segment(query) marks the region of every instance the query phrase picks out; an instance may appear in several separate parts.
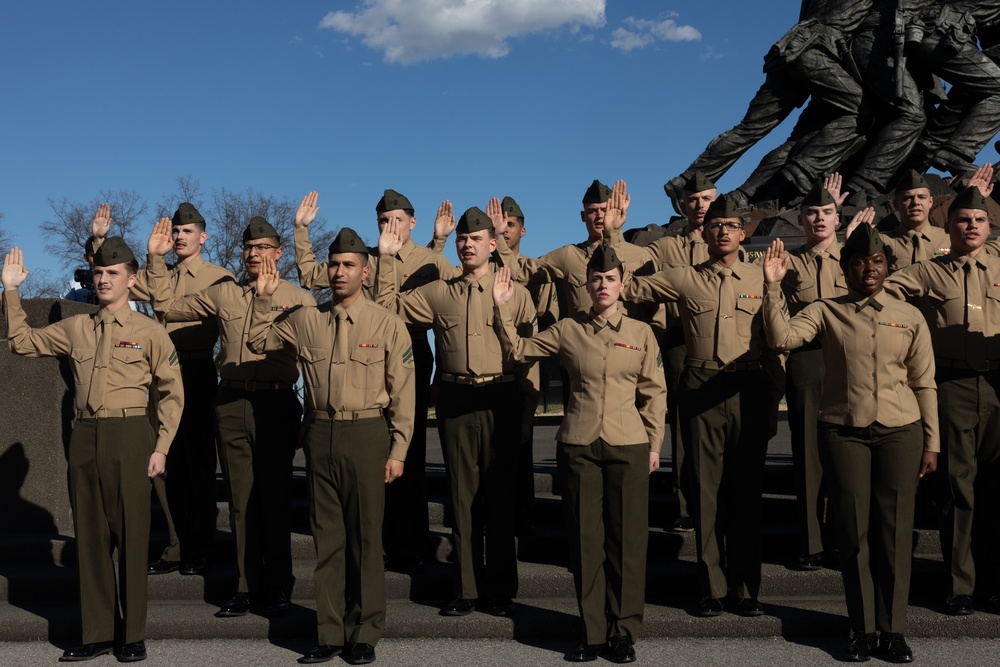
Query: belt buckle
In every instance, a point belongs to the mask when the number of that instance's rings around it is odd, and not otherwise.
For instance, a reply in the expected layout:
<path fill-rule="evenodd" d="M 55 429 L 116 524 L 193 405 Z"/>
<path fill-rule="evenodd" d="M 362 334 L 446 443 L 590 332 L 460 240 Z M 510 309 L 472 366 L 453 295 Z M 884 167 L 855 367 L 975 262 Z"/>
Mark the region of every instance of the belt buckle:
<path fill-rule="evenodd" d="M 352 411 L 351 414 L 351 422 L 355 422 L 358 421 L 358 411 Z"/>
<path fill-rule="evenodd" d="M 723 366 L 722 371 L 724 372 L 731 373 L 736 372 L 736 362 L 729 362 Z"/>

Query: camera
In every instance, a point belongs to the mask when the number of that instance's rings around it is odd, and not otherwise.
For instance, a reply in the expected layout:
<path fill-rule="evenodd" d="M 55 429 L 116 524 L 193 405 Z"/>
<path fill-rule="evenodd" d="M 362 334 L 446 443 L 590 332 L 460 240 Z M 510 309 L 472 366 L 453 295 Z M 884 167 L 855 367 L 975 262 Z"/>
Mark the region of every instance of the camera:
<path fill-rule="evenodd" d="M 88 269 L 77 269 L 74 273 L 74 281 L 80 284 L 83 289 L 94 290 L 95 286 L 94 281 L 93 271 Z"/>

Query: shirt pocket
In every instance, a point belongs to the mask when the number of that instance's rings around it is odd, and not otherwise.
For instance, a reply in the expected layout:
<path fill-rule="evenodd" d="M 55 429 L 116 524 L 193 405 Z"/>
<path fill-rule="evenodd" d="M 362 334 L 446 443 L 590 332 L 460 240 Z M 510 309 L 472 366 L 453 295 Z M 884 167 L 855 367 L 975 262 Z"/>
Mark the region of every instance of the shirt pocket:
<path fill-rule="evenodd" d="M 95 348 L 84 348 L 74 347 L 70 355 L 72 362 L 73 374 L 76 385 L 89 384 L 92 373 L 95 354 Z"/>
<path fill-rule="evenodd" d="M 942 328 L 959 324 L 964 324 L 966 316 L 966 306 L 963 289 L 945 290 L 933 287 L 928 289 L 923 299 L 921 311 L 933 313 L 934 321 L 937 326 Z"/>
<path fill-rule="evenodd" d="M 436 325 L 435 336 L 439 344 L 444 351 L 454 352 L 460 349 L 459 333 L 460 325 L 462 318 L 460 315 L 440 313 L 436 315 Z"/>
<path fill-rule="evenodd" d="M 984 307 L 986 311 L 984 319 L 990 326 L 988 327 L 994 332 L 1000 330 L 1000 285 L 988 285 L 986 291 L 986 300 Z"/>
<path fill-rule="evenodd" d="M 144 351 L 140 349 L 112 347 L 111 352 L 109 386 L 125 387 L 134 386 L 142 383 L 142 379 L 148 372 L 148 363 L 144 367 L 141 362 L 145 361 Z"/>
<path fill-rule="evenodd" d="M 219 315 L 220 333 L 220 338 L 224 341 L 237 341 L 241 339 L 243 334 L 244 326 L 245 313 L 241 312 L 225 311 L 220 311 Z"/>
<path fill-rule="evenodd" d="M 385 369 L 385 353 L 383 348 L 363 348 L 359 347 L 352 350 L 350 355 L 351 361 L 349 371 L 352 386 L 356 389 L 363 391 L 365 407 L 372 407 L 384 385 Z"/>
<path fill-rule="evenodd" d="M 683 303 L 684 310 L 688 315 L 692 334 L 696 337 L 711 337 L 715 336 L 717 302 L 713 299 L 705 298 L 685 297 Z"/>
<path fill-rule="evenodd" d="M 299 355 L 302 372 L 309 386 L 320 386 L 327 378 L 328 369 L 330 364 L 330 352 L 326 348 L 313 346 L 301 346 Z"/>

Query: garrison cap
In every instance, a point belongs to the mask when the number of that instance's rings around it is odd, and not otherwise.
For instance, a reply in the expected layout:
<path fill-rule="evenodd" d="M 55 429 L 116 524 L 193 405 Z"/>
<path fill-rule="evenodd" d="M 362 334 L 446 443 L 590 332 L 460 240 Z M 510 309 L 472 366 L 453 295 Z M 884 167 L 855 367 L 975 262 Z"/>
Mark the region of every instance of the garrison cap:
<path fill-rule="evenodd" d="M 198 223 L 205 224 L 205 219 L 193 205 L 187 202 L 182 202 L 178 207 L 172 218 L 171 222 L 172 226 L 178 226 L 188 224 L 194 224 Z"/>
<path fill-rule="evenodd" d="M 524 214 L 515 200 L 511 197 L 505 196 L 501 203 L 502 209 L 504 213 L 511 217 L 516 217 L 524 219 Z"/>
<path fill-rule="evenodd" d="M 929 185 L 922 174 L 910 168 L 902 177 L 896 185 L 895 190 L 896 194 L 909 190 L 924 188 L 929 189 Z"/>
<path fill-rule="evenodd" d="M 456 232 L 460 234 L 476 232 L 493 228 L 493 222 L 482 210 L 475 206 L 468 209 L 463 213 L 456 226 Z"/>
<path fill-rule="evenodd" d="M 329 245 L 328 255 L 332 255 L 336 253 L 355 253 L 368 254 L 369 251 L 365 244 L 358 234 L 352 229 L 348 227 L 341 228 L 333 242 Z"/>
<path fill-rule="evenodd" d="M 611 195 L 611 189 L 599 181 L 595 179 L 586 191 L 583 197 L 582 203 L 586 205 L 594 203 L 602 203 L 608 201 Z"/>
<path fill-rule="evenodd" d="M 622 267 L 622 263 L 613 247 L 607 244 L 600 244 L 595 250 L 587 265 L 587 269 L 602 273 L 611 271 L 617 268 Z"/>
<path fill-rule="evenodd" d="M 106 267 L 135 261 L 135 256 L 122 237 L 110 237 L 105 239 L 103 243 L 94 256 L 94 264 L 97 266 Z"/>
<path fill-rule="evenodd" d="M 867 257 L 884 251 L 884 245 L 879 232 L 876 228 L 868 224 L 862 223 L 853 231 L 841 250 L 841 264 L 845 266 L 849 259 L 855 256 Z"/>
<path fill-rule="evenodd" d="M 385 189 L 382 197 L 378 202 L 376 206 L 376 213 L 381 213 L 392 210 L 401 210 L 414 211 L 414 207 L 405 196 L 391 189 Z"/>
<path fill-rule="evenodd" d="M 741 218 L 741 214 L 735 200 L 727 194 L 717 198 L 709 207 L 705 216 L 705 222 L 712 219 Z"/>
<path fill-rule="evenodd" d="M 968 209 L 988 211 L 986 199 L 977 186 L 970 186 L 957 195 L 950 205 L 948 211 L 949 214 L 959 209 Z"/>
<path fill-rule="evenodd" d="M 827 188 L 823 184 L 821 180 L 815 184 L 805 196 L 799 207 L 809 207 L 811 206 L 822 207 L 837 203 L 834 199 Z"/>
<path fill-rule="evenodd" d="M 695 171 L 682 186 L 683 191 L 691 193 L 695 193 L 717 188 L 715 184 L 703 174 L 699 171 Z"/>
<path fill-rule="evenodd" d="M 254 216 L 250 221 L 243 233 L 243 242 L 265 238 L 277 238 L 280 244 L 280 236 L 273 226 L 265 219 L 259 216 Z"/>

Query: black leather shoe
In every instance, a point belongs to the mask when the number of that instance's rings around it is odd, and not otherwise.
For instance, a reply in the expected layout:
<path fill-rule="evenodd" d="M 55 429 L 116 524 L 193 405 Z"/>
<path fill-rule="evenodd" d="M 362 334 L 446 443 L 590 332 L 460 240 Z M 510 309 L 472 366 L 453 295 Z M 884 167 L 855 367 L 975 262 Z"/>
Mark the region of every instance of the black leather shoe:
<path fill-rule="evenodd" d="M 118 662 L 135 662 L 145 660 L 147 656 L 146 648 L 143 640 L 138 642 L 125 644 L 117 656 Z"/>
<path fill-rule="evenodd" d="M 875 633 L 862 633 L 854 635 L 842 660 L 848 662 L 861 662 L 868 661 L 877 645 L 877 637 Z"/>
<path fill-rule="evenodd" d="M 147 573 L 150 575 L 157 575 L 164 574 L 176 571 L 181 568 L 181 563 L 178 561 L 169 561 L 161 559 L 153 562 L 148 565 Z"/>
<path fill-rule="evenodd" d="M 488 599 L 482 610 L 491 615 L 502 617 L 508 617 L 513 614 L 515 608 L 512 599 L 508 597 L 496 596 Z"/>
<path fill-rule="evenodd" d="M 820 570 L 823 565 L 823 553 L 818 553 L 816 554 L 803 554 L 799 556 L 797 563 L 797 569 L 801 571 L 813 571 Z"/>
<path fill-rule="evenodd" d="M 302 664 L 309 664 L 326 662 L 341 654 L 343 649 L 339 646 L 327 645 L 318 645 L 316 648 L 306 653 L 297 660 Z"/>
<path fill-rule="evenodd" d="M 908 663 L 913 661 L 913 654 L 911 649 L 906 642 L 904 636 L 900 633 L 882 633 L 878 641 L 878 656 L 889 662 L 898 663 Z"/>
<path fill-rule="evenodd" d="M 946 611 L 949 615 L 958 616 L 963 616 L 973 614 L 974 608 L 972 597 L 968 595 L 947 595 L 945 603 Z"/>
<path fill-rule="evenodd" d="M 376 661 L 375 646 L 365 643 L 357 643 L 350 646 L 347 652 L 343 655 L 343 659 L 350 664 L 367 664 Z"/>
<path fill-rule="evenodd" d="M 986 610 L 996 614 L 1000 614 L 1000 594 L 994 593 L 987 596 L 984 602 Z"/>
<path fill-rule="evenodd" d="M 678 517 L 673 523 L 672 529 L 676 532 L 690 532 L 694 530 L 693 520 L 689 517 Z"/>
<path fill-rule="evenodd" d="M 475 600 L 471 599 L 463 599 L 459 598 L 454 600 L 442 609 L 440 614 L 446 616 L 465 616 L 473 612 L 476 607 Z"/>
<path fill-rule="evenodd" d="M 223 605 L 215 615 L 217 617 L 237 617 L 246 615 L 250 610 L 250 601 L 248 593 L 238 593 Z"/>
<path fill-rule="evenodd" d="M 720 599 L 712 598 L 705 596 L 698 601 L 697 615 L 703 617 L 712 617 L 721 615 L 723 611 L 723 604 Z"/>
<path fill-rule="evenodd" d="M 633 644 L 626 636 L 616 635 L 609 639 L 608 644 L 608 652 L 606 656 L 611 662 L 618 663 L 630 663 L 636 661 L 636 656 Z"/>
<path fill-rule="evenodd" d="M 206 558 L 192 558 L 194 559 L 184 562 L 180 568 L 180 573 L 183 575 L 198 575 L 203 573 L 207 569 L 208 565 Z"/>
<path fill-rule="evenodd" d="M 275 617 L 284 615 L 289 611 L 290 606 L 286 596 L 283 592 L 279 591 L 267 595 L 264 601 L 264 606 L 260 613 L 266 617 Z"/>
<path fill-rule="evenodd" d="M 80 661 L 84 661 L 93 659 L 99 656 L 111 653 L 113 648 L 113 641 L 85 644 L 81 646 L 66 650 L 59 660 L 63 662 Z"/>
<path fill-rule="evenodd" d="M 576 650 L 566 655 L 565 660 L 572 662 L 588 662 L 595 661 L 601 653 L 607 646 L 607 644 L 581 644 Z"/>
<path fill-rule="evenodd" d="M 731 608 L 732 612 L 738 615 L 746 617 L 754 617 L 763 615 L 764 611 L 762 605 L 757 600 L 749 598 L 742 598 L 737 600 L 733 603 Z"/>

